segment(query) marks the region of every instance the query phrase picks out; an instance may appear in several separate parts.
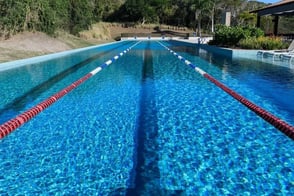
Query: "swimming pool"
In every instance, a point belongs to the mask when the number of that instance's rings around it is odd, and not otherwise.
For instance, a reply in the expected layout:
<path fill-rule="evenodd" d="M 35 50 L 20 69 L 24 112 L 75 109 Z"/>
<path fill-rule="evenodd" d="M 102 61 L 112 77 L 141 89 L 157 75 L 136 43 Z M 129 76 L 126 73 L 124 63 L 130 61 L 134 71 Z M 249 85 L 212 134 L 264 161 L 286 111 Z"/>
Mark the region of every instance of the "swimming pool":
<path fill-rule="evenodd" d="M 159 195 L 183 194 L 188 195 L 222 195 L 226 194 L 233 195 L 289 194 L 294 193 L 294 158 L 293 141 L 179 60 L 156 41 L 146 41 L 138 44 L 134 48 L 101 72 L 88 80 L 18 129 L 0 141 L 0 194 L 55 194 L 70 195 L 74 194 L 91 195 Z M 177 42 L 161 42 L 251 101 L 293 125 L 294 121 L 294 71 L 288 68 L 242 59 L 234 60 L 202 51 L 194 47 Z M 0 72 L 0 89 L 1 93 L 0 112 L 0 124 L 37 104 L 75 81 L 127 48 L 136 42 L 120 42 L 96 48 L 79 55 L 75 54 L 65 57 Z"/>

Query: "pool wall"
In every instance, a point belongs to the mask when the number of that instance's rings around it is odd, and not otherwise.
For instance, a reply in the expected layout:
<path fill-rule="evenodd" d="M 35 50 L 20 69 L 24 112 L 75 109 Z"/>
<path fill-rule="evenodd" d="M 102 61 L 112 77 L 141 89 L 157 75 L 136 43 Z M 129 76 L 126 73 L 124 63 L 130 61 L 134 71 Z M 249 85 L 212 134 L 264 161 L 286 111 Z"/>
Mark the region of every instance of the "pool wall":
<path fill-rule="evenodd" d="M 294 63 L 291 62 L 291 60 L 287 62 L 288 61 L 284 61 L 280 58 L 277 59 L 279 60 L 276 60 L 272 57 L 263 57 L 257 56 L 257 52 L 260 50 L 254 50 L 236 49 L 222 48 L 205 44 L 196 44 L 199 48 L 212 53 L 234 59 L 234 60 L 247 59 L 259 61 L 272 64 L 275 65 L 286 67 L 293 69 L 294 69 Z"/>
<path fill-rule="evenodd" d="M 229 58 L 238 59 L 242 58 L 247 59 L 257 59 L 257 51 L 259 50 L 253 50 L 237 49 L 223 48 L 206 44 L 201 44 L 193 42 L 179 40 L 175 40 L 183 43 L 184 43 L 193 47 L 197 47 L 206 51 L 209 52 L 219 55 L 221 55 Z"/>
<path fill-rule="evenodd" d="M 275 65 L 286 67 L 293 69 L 294 69 L 294 61 L 290 59 L 289 61 L 281 59 L 283 58 L 278 58 L 278 60 L 273 59 L 275 58 L 269 57 L 264 57 L 264 58 L 257 56 L 257 52 L 260 50 L 256 50 L 236 49 L 224 48 L 213 46 L 207 44 L 203 44 L 193 43 L 188 40 L 176 40 L 190 45 L 193 47 L 197 47 L 203 51 L 209 52 L 218 55 L 225 56 L 223 57 L 234 59 L 234 60 L 247 59 L 259 61 L 272 64 Z"/>
<path fill-rule="evenodd" d="M 206 50 L 210 52 L 215 53 L 229 57 L 234 59 L 235 58 L 256 59 L 257 59 L 257 51 L 259 50 L 251 50 L 239 49 L 235 49 L 223 48 L 209 45 L 205 44 L 198 44 L 197 46 L 202 49 Z"/>
<path fill-rule="evenodd" d="M 34 57 L 30 58 L 17 60 L 3 63 L 0 63 L 0 71 L 2 71 L 19 67 L 24 66 L 30 64 L 34 64 L 58 58 L 67 56 L 72 55 L 76 53 L 81 53 L 83 54 L 91 50 L 108 45 L 114 44 L 119 42 L 112 42 L 108 43 L 99 45 L 91 46 L 83 48 L 76 49 L 55 53 L 39 56 Z M 119 41 L 122 42 L 124 41 Z"/>
<path fill-rule="evenodd" d="M 82 48 L 70 50 L 65 51 L 56 53 L 39 56 L 30 58 L 17 60 L 3 63 L 0 63 L 0 71 L 2 71 L 14 68 L 23 66 L 29 64 L 33 64 L 43 62 L 49 60 L 66 56 L 81 52 L 83 53 L 93 49 L 108 45 L 118 43 L 116 42 L 112 42 L 110 43 L 98 45 Z M 197 44 L 193 43 L 185 42 L 175 39 L 170 39 L 166 38 L 166 40 L 169 40 L 181 42 L 192 46 L 195 47 L 195 46 L 205 50 L 216 54 L 225 56 L 231 58 L 240 58 L 253 59 L 257 59 L 257 50 L 250 50 L 234 49 L 222 48 L 205 44 Z M 152 40 L 164 40 L 164 38 L 154 39 L 152 37 Z M 127 41 L 127 38 L 126 40 L 125 40 L 119 42 Z"/>

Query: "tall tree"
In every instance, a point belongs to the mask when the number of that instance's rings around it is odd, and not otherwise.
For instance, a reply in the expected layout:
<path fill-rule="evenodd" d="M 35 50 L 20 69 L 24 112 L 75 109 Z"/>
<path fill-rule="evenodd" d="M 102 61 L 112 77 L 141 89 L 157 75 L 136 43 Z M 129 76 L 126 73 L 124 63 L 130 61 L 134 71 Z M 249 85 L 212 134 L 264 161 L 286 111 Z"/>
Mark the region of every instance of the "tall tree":
<path fill-rule="evenodd" d="M 158 17 L 156 20 L 160 22 L 158 23 L 163 23 L 168 20 L 166 19 L 169 17 L 173 14 L 171 3 L 171 0 L 150 0 L 152 1 L 147 1 L 147 5 L 148 4 L 150 8 L 148 9 L 152 9 L 155 15 L 159 16 Z"/>
<path fill-rule="evenodd" d="M 215 16 L 218 10 L 221 9 L 222 4 L 223 6 L 223 1 L 221 0 L 211 0 L 210 3 L 210 9 L 208 9 L 208 11 L 210 14 L 211 27 L 211 31 L 213 34 L 215 27 L 214 29 L 215 23 Z"/>
<path fill-rule="evenodd" d="M 243 26 L 254 26 L 256 23 L 257 19 L 256 15 L 248 12 L 249 11 L 245 11 L 239 14 L 239 21 L 238 23 Z"/>
<path fill-rule="evenodd" d="M 14 34 L 18 32 L 23 31 L 23 27 L 25 14 L 25 10 L 24 7 L 25 3 L 21 1 L 11 0 L 0 0 L 0 37 L 4 37 L 7 38 Z"/>
<path fill-rule="evenodd" d="M 171 25 L 182 26 L 190 26 L 189 14 L 190 10 L 190 0 L 173 0 L 172 3 L 173 8 L 172 8 L 174 13 L 171 18 L 170 21 L 172 21 Z"/>
<path fill-rule="evenodd" d="M 39 0 L 39 2 L 37 12 L 38 17 L 37 28 L 38 31 L 46 32 L 47 34 L 51 34 L 51 35 L 55 33 L 57 26 L 56 28 L 55 21 L 56 23 L 55 11 L 50 6 L 50 4 L 48 0 Z"/>
<path fill-rule="evenodd" d="M 90 5 L 89 1 L 79 0 L 70 0 L 70 4 L 69 11 L 70 14 L 69 19 L 70 17 L 69 23 L 70 21 L 69 28 L 71 33 L 76 34 L 82 30 L 90 28 L 93 21 L 93 11 L 91 6 Z"/>
<path fill-rule="evenodd" d="M 61 29 L 67 31 L 69 31 L 70 27 L 69 28 L 70 22 L 70 1 L 68 0 L 49 0 L 49 3 L 50 7 L 53 11 L 53 12 L 54 24 L 56 28 L 57 29 Z"/>
<path fill-rule="evenodd" d="M 213 5 L 211 1 L 213 0 L 192 0 L 191 5 L 191 10 L 194 11 L 195 21 L 197 21 L 197 32 L 198 36 L 202 37 L 201 28 L 201 24 L 202 18 L 205 14 L 211 10 Z"/>

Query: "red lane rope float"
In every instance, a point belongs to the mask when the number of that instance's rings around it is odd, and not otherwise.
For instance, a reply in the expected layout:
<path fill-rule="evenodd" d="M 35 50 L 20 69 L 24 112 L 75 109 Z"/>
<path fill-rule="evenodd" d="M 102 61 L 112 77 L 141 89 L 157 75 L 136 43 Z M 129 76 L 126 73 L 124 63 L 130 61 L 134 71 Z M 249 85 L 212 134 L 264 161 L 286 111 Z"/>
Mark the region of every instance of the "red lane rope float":
<path fill-rule="evenodd" d="M 27 122 L 41 112 L 61 98 L 77 87 L 85 81 L 96 74 L 103 69 L 119 58 L 121 56 L 122 56 L 130 50 L 136 45 L 140 43 L 141 42 L 137 42 L 137 43 L 133 45 L 119 54 L 119 55 L 114 56 L 111 60 L 106 61 L 106 62 L 89 73 L 73 83 L 62 90 L 53 95 L 40 103 L 19 115 L 1 125 L 0 126 L 0 139 L 4 138 L 6 136 L 16 129 L 22 125 Z"/>
<path fill-rule="evenodd" d="M 187 65 L 194 69 L 203 76 L 230 95 L 238 101 L 254 112 L 259 116 L 279 130 L 283 133 L 289 137 L 294 140 L 294 126 L 290 125 L 284 121 L 258 106 L 252 102 L 245 98 L 240 95 L 217 80 L 207 73 L 184 58 L 161 43 L 159 42 L 160 46 L 161 45 L 169 51 L 174 55 L 180 60 L 184 62 Z"/>

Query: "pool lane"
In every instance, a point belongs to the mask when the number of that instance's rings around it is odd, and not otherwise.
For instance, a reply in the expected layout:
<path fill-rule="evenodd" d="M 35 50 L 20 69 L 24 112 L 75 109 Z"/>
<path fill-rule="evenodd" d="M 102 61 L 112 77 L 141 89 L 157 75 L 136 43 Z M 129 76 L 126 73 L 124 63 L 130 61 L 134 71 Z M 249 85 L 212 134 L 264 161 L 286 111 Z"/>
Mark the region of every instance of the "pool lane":
<path fill-rule="evenodd" d="M 62 90 L 53 95 L 30 109 L 10 120 L 1 125 L 0 126 L 0 139 L 4 138 L 6 136 L 16 129 L 21 126 L 28 121 L 44 110 L 51 105 L 64 96 L 84 82 L 111 64 L 129 51 L 138 44 L 141 42 L 137 42 L 131 46 L 127 49 L 115 56 L 111 59 L 107 61 L 103 64 L 84 76 Z"/>
<path fill-rule="evenodd" d="M 241 191 L 254 195 L 271 194 L 276 191 L 286 195 L 293 195 L 293 150 L 291 150 L 292 141 L 220 89 L 216 87 L 195 71 L 186 67 L 158 44 L 150 42 L 151 54 L 145 51 L 147 43 L 139 45 L 114 64 L 106 69 L 97 77 L 93 77 L 34 118 L 5 139 L 0 141 L 1 174 L 0 179 L 0 194 L 6 195 L 8 190 L 14 195 L 26 193 L 44 195 L 52 194 L 72 195 L 78 193 L 85 195 L 123 195 L 134 187 L 136 161 L 138 157 L 136 150 L 145 153 L 150 168 L 154 168 L 150 175 L 157 175 L 152 183 L 144 180 L 151 179 L 146 170 L 141 172 L 141 180 L 146 186 L 140 189 L 140 184 L 137 188 L 148 193 L 160 189 L 160 193 L 153 195 L 193 195 L 197 193 L 205 195 L 238 195 Z M 146 134 L 141 141 L 148 142 L 141 147 L 154 147 L 148 151 L 137 149 L 138 141 L 134 140 L 138 127 Z M 192 59 L 198 66 L 202 63 L 201 59 L 187 54 L 186 59 Z M 229 84 L 239 84 L 233 77 Z M 156 133 L 155 137 L 148 137 L 148 132 Z M 144 71 L 143 64 L 148 65 Z M 145 84 L 143 77 L 148 80 Z M 154 132 L 153 127 L 159 130 Z M 141 166 L 146 165 L 142 161 Z"/>
<path fill-rule="evenodd" d="M 157 125 L 158 120 L 157 117 L 157 108 L 155 102 L 155 92 L 153 62 L 153 52 L 151 48 L 151 44 L 149 41 L 145 46 L 143 54 L 142 82 L 141 86 L 142 86 L 140 97 L 139 106 L 139 113 L 137 125 L 136 136 L 135 140 L 136 142 L 136 146 L 135 150 L 136 155 L 134 159 L 135 165 L 136 165 L 133 170 L 133 186 L 126 190 L 126 195 L 141 195 L 148 192 L 151 194 L 147 187 L 152 187 L 152 192 L 156 195 L 161 189 L 159 185 L 160 176 L 160 172 L 158 166 L 158 162 L 159 158 L 158 153 L 156 153 L 155 149 L 160 149 L 157 141 L 159 129 Z"/>
<path fill-rule="evenodd" d="M 33 101 L 39 97 L 39 96 L 57 83 L 64 79 L 66 77 L 82 68 L 88 64 L 104 56 L 121 47 L 130 44 L 126 42 L 122 45 L 120 45 L 92 56 L 70 67 L 51 77 L 39 84 L 28 90 L 28 91 L 21 95 L 15 98 L 5 105 L 0 110 L 0 116 L 7 112 L 12 111 L 10 110 L 17 111 L 22 111 L 28 103 Z"/>
<path fill-rule="evenodd" d="M 166 49 L 180 60 L 184 62 L 184 63 L 192 68 L 204 77 L 206 78 L 230 95 L 255 113 L 269 123 L 289 137 L 293 140 L 294 140 L 294 126 L 291 125 L 277 117 L 260 107 L 240 95 L 217 80 L 207 73 L 200 68 L 190 62 L 180 55 L 179 55 L 175 52 L 164 45 L 162 43 L 158 42 L 158 43 Z"/>

